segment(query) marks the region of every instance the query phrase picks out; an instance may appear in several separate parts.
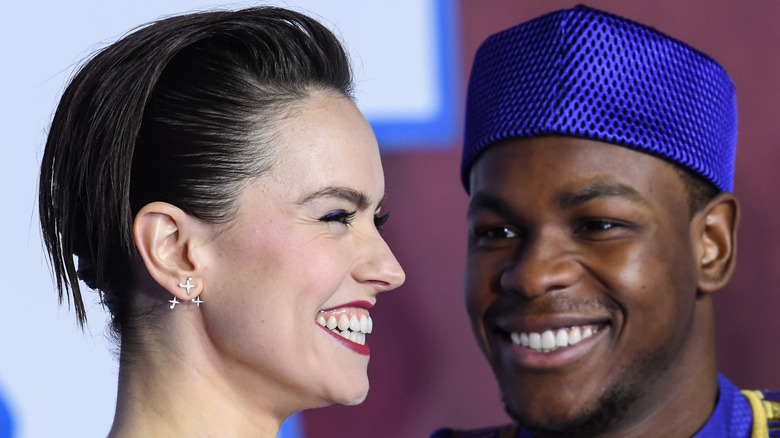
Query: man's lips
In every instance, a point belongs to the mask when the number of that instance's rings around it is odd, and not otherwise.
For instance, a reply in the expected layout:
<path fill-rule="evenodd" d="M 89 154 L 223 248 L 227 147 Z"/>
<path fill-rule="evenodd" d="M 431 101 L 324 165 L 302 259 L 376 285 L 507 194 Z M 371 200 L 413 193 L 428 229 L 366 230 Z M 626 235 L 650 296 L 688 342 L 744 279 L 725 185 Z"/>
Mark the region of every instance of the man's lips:
<path fill-rule="evenodd" d="M 563 367 L 572 364 L 591 352 L 608 336 L 612 324 L 607 320 L 595 320 L 591 318 L 552 318 L 534 319 L 530 322 L 513 319 L 511 324 L 493 326 L 491 330 L 494 337 L 493 343 L 503 361 L 508 360 L 516 366 L 531 369 L 551 369 Z"/>
<path fill-rule="evenodd" d="M 510 339 L 513 344 L 529 348 L 537 352 L 544 353 L 548 353 L 563 348 L 575 345 L 597 333 L 600 329 L 604 327 L 606 323 L 599 323 L 595 324 L 588 324 L 548 329 L 541 332 L 509 332 Z"/>

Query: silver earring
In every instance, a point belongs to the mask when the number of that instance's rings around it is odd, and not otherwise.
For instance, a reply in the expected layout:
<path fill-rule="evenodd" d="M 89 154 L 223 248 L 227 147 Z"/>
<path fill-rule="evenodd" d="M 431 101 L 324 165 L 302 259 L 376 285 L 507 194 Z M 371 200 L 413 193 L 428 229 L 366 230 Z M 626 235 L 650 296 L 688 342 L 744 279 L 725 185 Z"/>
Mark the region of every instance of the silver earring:
<path fill-rule="evenodd" d="M 203 303 L 205 302 L 201 300 L 199 296 L 190 300 L 193 304 L 194 303 L 199 307 L 201 303 Z"/>
<path fill-rule="evenodd" d="M 196 287 L 195 285 L 191 284 L 192 279 L 193 278 L 189 277 L 186 280 L 186 284 L 179 283 L 178 286 L 182 288 L 186 289 L 186 294 L 189 295 L 190 293 L 190 289 Z"/>
<path fill-rule="evenodd" d="M 179 303 L 179 301 L 174 295 L 173 299 L 168 301 L 169 302 L 171 303 L 170 308 L 170 309 L 174 309 L 175 305 Z"/>

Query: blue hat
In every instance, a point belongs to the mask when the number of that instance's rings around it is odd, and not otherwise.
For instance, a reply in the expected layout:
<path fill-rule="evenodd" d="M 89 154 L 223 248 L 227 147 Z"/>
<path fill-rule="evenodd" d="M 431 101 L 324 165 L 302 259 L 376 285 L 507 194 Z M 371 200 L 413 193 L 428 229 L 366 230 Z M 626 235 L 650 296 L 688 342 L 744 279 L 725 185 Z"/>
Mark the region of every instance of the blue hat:
<path fill-rule="evenodd" d="M 499 140 L 554 135 L 572 136 L 615 144 L 664 158 L 699 175 L 723 191 L 732 191 L 736 149 L 737 115 L 734 85 L 723 68 L 708 56 L 679 41 L 648 27 L 617 16 L 582 6 L 547 14 L 491 36 L 482 44 L 475 57 L 468 90 L 461 178 L 467 192 L 470 168 L 482 151 Z"/>

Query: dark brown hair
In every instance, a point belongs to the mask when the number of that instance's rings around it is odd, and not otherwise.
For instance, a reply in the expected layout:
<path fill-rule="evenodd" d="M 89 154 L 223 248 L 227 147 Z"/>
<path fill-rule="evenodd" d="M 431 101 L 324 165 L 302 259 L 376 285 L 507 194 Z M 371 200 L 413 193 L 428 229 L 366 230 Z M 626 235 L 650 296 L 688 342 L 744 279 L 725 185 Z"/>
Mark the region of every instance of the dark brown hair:
<path fill-rule="evenodd" d="M 87 319 L 78 278 L 97 291 L 112 315 L 112 328 L 122 335 L 132 315 L 129 291 L 133 285 L 135 249 L 132 233 L 132 220 L 141 207 L 153 201 L 167 202 L 206 222 L 226 222 L 236 213 L 236 199 L 245 180 L 263 174 L 273 163 L 272 147 L 278 135 L 274 124 L 285 111 L 315 90 L 332 91 L 351 98 L 352 78 L 347 56 L 337 38 L 327 28 L 305 15 L 274 7 L 259 7 L 233 11 L 216 11 L 177 16 L 156 21 L 133 32 L 96 54 L 77 72 L 63 94 L 53 119 L 42 160 L 39 193 L 39 211 L 43 235 L 61 301 L 72 299 L 81 326 Z"/>

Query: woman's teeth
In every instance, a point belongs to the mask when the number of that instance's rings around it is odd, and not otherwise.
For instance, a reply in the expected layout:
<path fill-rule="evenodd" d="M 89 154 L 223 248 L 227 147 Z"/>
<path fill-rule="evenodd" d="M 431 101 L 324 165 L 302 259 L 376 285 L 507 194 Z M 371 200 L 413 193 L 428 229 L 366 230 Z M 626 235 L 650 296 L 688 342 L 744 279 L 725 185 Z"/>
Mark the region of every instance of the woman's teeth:
<path fill-rule="evenodd" d="M 351 341 L 361 345 L 365 345 L 366 335 L 371 333 L 373 328 L 373 322 L 371 316 L 362 315 L 358 318 L 355 314 L 350 317 L 345 314 L 341 314 L 337 319 L 335 315 L 330 315 L 327 319 L 322 315 L 318 316 L 317 321 L 321 326 L 326 327 L 334 332 Z"/>
<path fill-rule="evenodd" d="M 512 332 L 510 335 L 511 340 L 514 344 L 529 348 L 535 351 L 543 353 L 548 353 L 563 347 L 574 345 L 598 332 L 598 326 L 592 325 L 587 325 L 568 328 L 564 328 L 553 330 L 547 330 L 541 333 L 534 332 L 530 333 L 520 332 L 522 333 Z"/>

